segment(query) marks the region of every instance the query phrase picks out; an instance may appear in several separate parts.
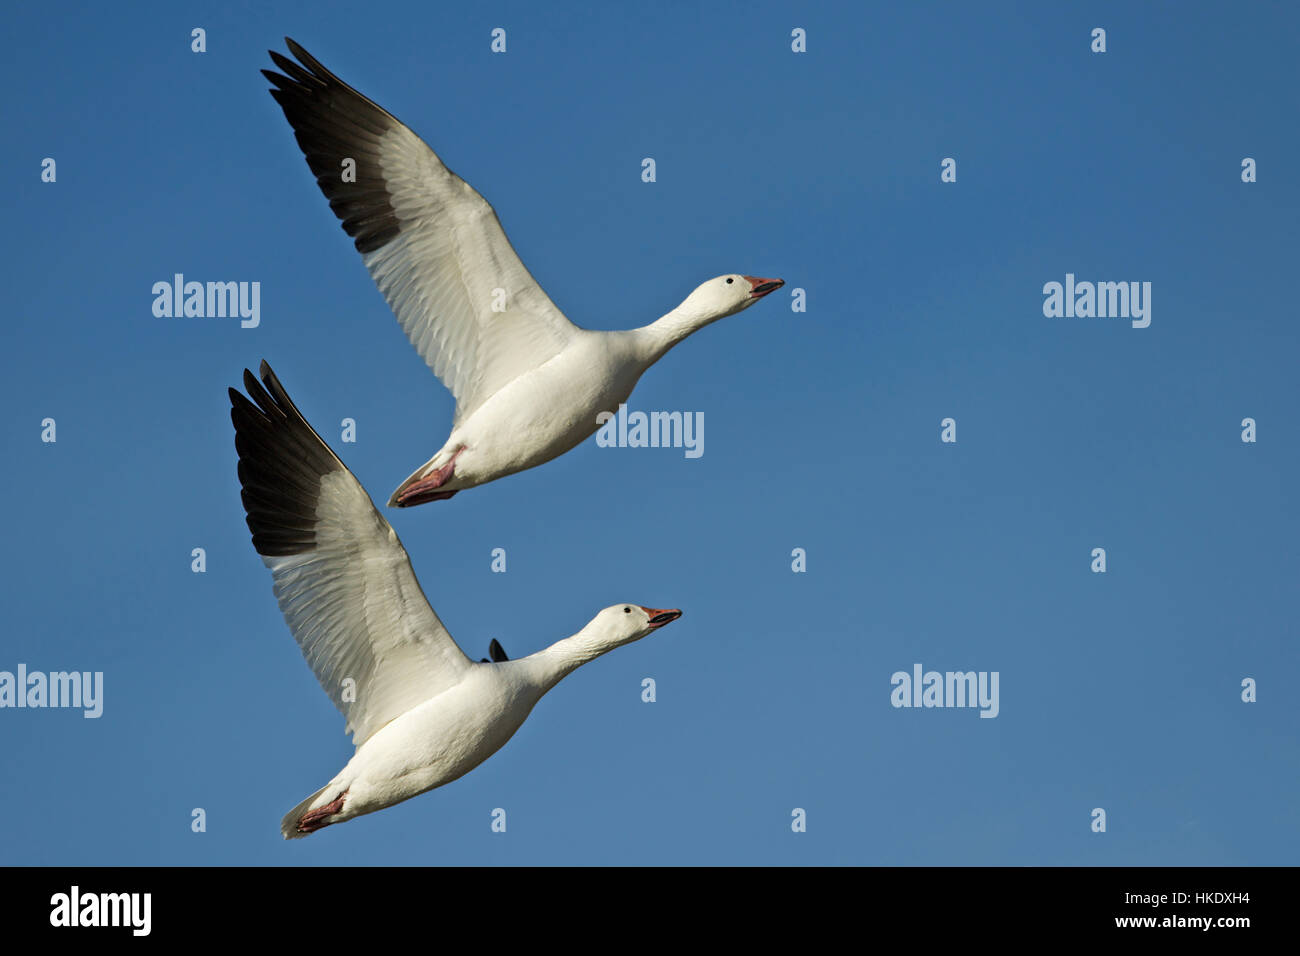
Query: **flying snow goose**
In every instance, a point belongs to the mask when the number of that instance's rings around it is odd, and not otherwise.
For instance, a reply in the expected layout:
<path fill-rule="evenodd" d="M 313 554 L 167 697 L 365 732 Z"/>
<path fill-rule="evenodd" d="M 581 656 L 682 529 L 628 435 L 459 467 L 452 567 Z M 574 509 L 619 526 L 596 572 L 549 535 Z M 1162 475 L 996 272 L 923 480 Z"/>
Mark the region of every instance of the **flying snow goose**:
<path fill-rule="evenodd" d="M 342 772 L 284 816 L 280 830 L 287 840 L 384 808 L 459 778 L 492 755 L 510 739 L 543 695 L 574 669 L 613 649 L 642 638 L 679 617 L 682 612 L 623 603 L 606 608 L 576 634 L 524 658 L 509 660 L 494 639 L 491 662 L 471 662 L 455 643 L 424 596 L 401 542 L 355 478 L 301 415 L 266 362 L 260 365 L 261 383 L 246 369 L 243 381 L 249 397 L 230 389 L 242 498 L 254 546 L 272 572 L 274 592 L 295 640 L 326 693 L 343 714 L 357 750 Z"/>
<path fill-rule="evenodd" d="M 398 507 L 416 506 L 544 463 L 574 447 L 597 430 L 599 412 L 613 412 L 627 400 L 641 375 L 679 341 L 706 325 L 744 309 L 783 285 L 784 281 L 730 273 L 699 285 L 679 306 L 648 326 L 628 331 L 594 331 L 576 327 L 555 306 L 515 253 L 491 206 L 470 185 L 450 171 L 426 143 L 392 115 L 339 79 L 289 37 L 287 47 L 302 65 L 269 50 L 280 73 L 263 70 L 320 187 L 414 347 L 457 401 L 451 433 L 442 447 L 399 486 L 387 504 Z"/>

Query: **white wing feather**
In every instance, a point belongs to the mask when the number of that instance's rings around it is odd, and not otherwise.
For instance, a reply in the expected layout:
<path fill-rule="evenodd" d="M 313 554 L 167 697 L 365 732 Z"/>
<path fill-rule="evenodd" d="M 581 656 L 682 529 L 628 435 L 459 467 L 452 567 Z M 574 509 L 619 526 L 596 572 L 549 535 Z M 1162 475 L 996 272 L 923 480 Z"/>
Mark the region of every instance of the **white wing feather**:
<path fill-rule="evenodd" d="M 343 714 L 358 748 L 385 724 L 459 682 L 472 664 L 453 640 L 423 594 L 402 544 L 355 478 L 302 417 L 266 363 L 262 365 L 264 388 L 247 372 L 244 383 L 257 408 L 232 388 L 231 395 L 244 504 L 254 544 L 272 573 L 275 595 L 296 642 L 326 693 Z"/>
<path fill-rule="evenodd" d="M 271 50 L 271 57 L 284 74 L 264 70 L 317 182 L 361 254 L 365 264 L 419 355 L 456 397 L 458 424 L 503 386 L 559 353 L 579 331 L 558 309 L 519 259 L 490 204 L 468 184 L 446 167 L 430 147 L 395 117 L 336 77 L 296 43 L 285 38 L 301 65 Z M 356 176 L 347 179 L 340 173 L 350 161 Z"/>

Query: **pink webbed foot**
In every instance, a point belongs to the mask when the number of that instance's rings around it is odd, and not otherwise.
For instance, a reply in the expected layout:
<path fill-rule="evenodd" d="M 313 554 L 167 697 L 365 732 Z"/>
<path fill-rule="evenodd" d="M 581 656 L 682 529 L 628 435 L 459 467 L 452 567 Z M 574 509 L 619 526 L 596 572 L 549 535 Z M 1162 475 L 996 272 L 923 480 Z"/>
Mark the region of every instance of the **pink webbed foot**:
<path fill-rule="evenodd" d="M 328 804 L 304 814 L 299 820 L 296 827 L 297 831 L 301 833 L 310 833 L 329 825 L 328 818 L 338 813 L 342 810 L 348 791 L 345 791 L 334 800 Z"/>
<path fill-rule="evenodd" d="M 390 506 L 399 507 L 409 507 L 432 501 L 449 499 L 455 495 L 459 489 L 448 491 L 439 489 L 454 477 L 456 460 L 464 450 L 463 446 L 455 452 L 447 463 L 420 479 L 410 480 L 397 489 L 390 502 Z"/>

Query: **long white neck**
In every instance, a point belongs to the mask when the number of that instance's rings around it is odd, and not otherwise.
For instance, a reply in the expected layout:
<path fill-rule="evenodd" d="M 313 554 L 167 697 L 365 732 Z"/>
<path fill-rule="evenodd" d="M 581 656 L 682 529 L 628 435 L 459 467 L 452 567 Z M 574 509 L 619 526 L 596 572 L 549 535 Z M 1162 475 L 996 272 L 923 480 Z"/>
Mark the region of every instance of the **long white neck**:
<path fill-rule="evenodd" d="M 586 628 L 571 637 L 561 640 L 542 650 L 523 659 L 529 666 L 531 680 L 539 687 L 543 695 L 574 670 L 620 645 L 609 641 L 606 637 L 592 633 L 593 628 Z"/>
<path fill-rule="evenodd" d="M 725 316 L 712 310 L 705 311 L 688 300 L 650 325 L 632 330 L 640 354 L 647 367 L 655 362 L 674 346 L 693 333 Z"/>

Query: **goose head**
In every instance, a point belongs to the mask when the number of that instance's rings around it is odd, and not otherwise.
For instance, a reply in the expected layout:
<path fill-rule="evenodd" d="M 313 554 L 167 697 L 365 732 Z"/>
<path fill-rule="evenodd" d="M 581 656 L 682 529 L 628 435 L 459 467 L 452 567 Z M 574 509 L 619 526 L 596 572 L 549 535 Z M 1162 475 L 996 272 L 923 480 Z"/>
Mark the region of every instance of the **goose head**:
<path fill-rule="evenodd" d="M 716 277 L 701 284 L 686 298 L 676 311 L 683 312 L 702 321 L 711 321 L 732 315 L 752 305 L 763 297 L 784 285 L 784 280 L 757 277 L 738 274 L 729 274 Z"/>
<path fill-rule="evenodd" d="M 701 284 L 677 307 L 652 324 L 633 331 L 630 335 L 637 349 L 643 366 L 647 368 L 683 339 L 712 322 L 744 310 L 784 284 L 784 280 L 764 278 L 739 274 L 729 274 L 716 277 Z"/>
<path fill-rule="evenodd" d="M 676 609 L 656 609 L 629 603 L 610 606 L 599 612 L 585 630 L 592 639 L 592 643 L 606 651 L 639 640 L 680 617 L 682 612 Z"/>
<path fill-rule="evenodd" d="M 535 662 L 537 679 L 543 694 L 576 668 L 618 647 L 641 639 L 677 619 L 682 612 L 676 609 L 657 609 L 629 603 L 610 606 L 602 610 L 578 633 L 554 644 L 528 659 Z"/>

